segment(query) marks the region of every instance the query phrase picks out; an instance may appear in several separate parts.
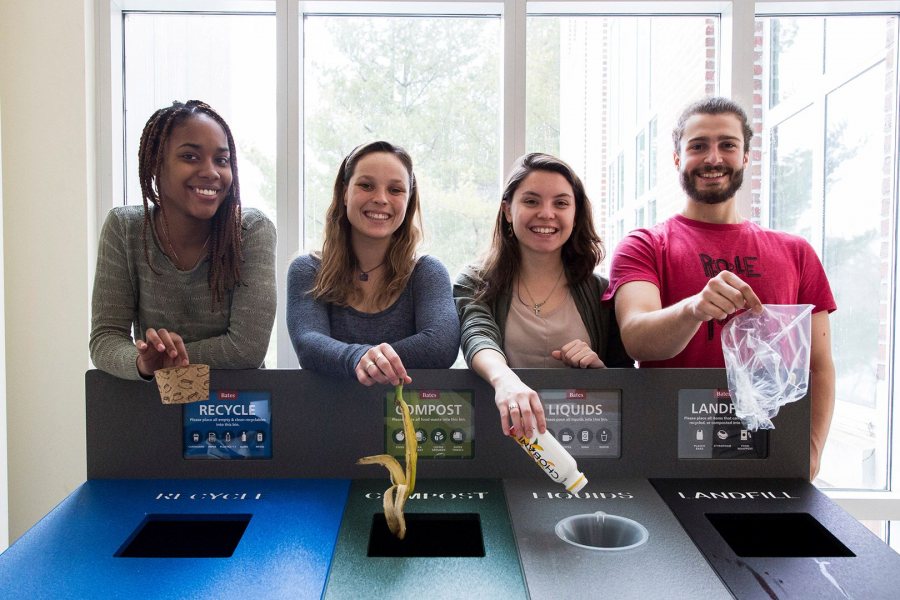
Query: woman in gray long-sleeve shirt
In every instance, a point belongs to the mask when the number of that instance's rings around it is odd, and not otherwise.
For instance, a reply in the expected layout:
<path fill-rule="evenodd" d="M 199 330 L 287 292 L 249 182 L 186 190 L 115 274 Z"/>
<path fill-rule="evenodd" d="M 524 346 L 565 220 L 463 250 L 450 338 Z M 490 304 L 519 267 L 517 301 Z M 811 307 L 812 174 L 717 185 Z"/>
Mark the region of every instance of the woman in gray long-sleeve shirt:
<path fill-rule="evenodd" d="M 92 301 L 91 359 L 98 368 L 123 378 L 149 378 L 157 369 L 196 362 L 216 368 L 259 368 L 265 356 L 275 313 L 275 227 L 260 211 L 241 211 L 234 141 L 226 122 L 206 104 L 192 100 L 155 111 L 142 132 L 139 154 L 139 177 L 145 206 L 117 207 L 110 212 L 101 232 Z"/>
<path fill-rule="evenodd" d="M 296 258 L 288 272 L 287 326 L 301 367 L 348 378 L 355 378 L 363 385 L 409 383 L 408 368 L 446 368 L 452 365 L 459 351 L 459 323 L 454 306 L 449 276 L 444 266 L 432 256 L 415 257 L 421 236 L 418 190 L 410 156 L 402 149 L 382 140 L 357 147 L 342 162 L 334 186 L 333 199 L 327 213 L 322 251 Z"/>

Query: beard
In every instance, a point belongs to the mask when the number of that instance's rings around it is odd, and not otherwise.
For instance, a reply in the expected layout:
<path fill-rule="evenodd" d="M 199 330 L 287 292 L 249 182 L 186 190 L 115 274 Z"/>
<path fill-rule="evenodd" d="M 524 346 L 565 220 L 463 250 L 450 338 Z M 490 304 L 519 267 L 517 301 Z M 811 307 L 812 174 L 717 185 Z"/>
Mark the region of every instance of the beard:
<path fill-rule="evenodd" d="M 706 168 L 702 169 L 697 169 L 689 173 L 685 171 L 680 173 L 680 182 L 683 189 L 689 198 L 700 203 L 713 205 L 725 202 L 731 199 L 742 185 L 743 179 L 743 169 L 735 170 L 725 167 L 717 169 Z M 714 170 L 723 170 L 725 174 L 729 176 L 729 183 L 725 188 L 719 189 L 700 191 L 695 183 L 695 177 L 699 177 L 699 173 Z"/>

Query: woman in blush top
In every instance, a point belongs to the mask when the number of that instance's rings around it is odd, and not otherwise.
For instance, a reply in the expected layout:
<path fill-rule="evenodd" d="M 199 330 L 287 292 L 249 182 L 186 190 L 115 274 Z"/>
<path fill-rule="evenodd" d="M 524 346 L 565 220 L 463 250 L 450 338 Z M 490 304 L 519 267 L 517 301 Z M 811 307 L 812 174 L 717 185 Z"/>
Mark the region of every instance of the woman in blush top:
<path fill-rule="evenodd" d="M 621 341 L 613 310 L 601 305 L 600 299 L 609 282 L 593 272 L 604 256 L 602 243 L 593 226 L 591 206 L 580 179 L 566 163 L 548 154 L 532 153 L 517 159 L 506 181 L 489 249 L 480 261 L 465 268 L 454 284 L 454 296 L 462 327 L 462 348 L 467 364 L 492 385 L 504 435 L 509 435 L 511 427 L 531 438 L 535 423 L 542 434 L 547 427 L 539 394 L 524 384 L 511 368 L 581 368 L 634 367 Z"/>

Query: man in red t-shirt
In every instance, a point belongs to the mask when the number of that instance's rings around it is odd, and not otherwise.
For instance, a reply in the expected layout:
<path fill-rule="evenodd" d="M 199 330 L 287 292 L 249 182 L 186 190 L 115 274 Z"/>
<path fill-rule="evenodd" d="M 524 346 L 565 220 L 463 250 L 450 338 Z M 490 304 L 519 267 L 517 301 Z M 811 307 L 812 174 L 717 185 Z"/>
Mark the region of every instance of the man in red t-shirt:
<path fill-rule="evenodd" d="M 720 335 L 723 324 L 740 309 L 762 311 L 762 304 L 813 304 L 810 371 L 811 415 L 810 480 L 815 477 L 833 413 L 835 374 L 831 351 L 829 313 L 837 308 L 821 263 L 810 244 L 801 237 L 765 229 L 739 217 L 734 194 L 742 185 L 752 134 L 745 112 L 732 100 L 710 97 L 686 108 L 673 132 L 674 160 L 686 198 L 682 212 L 651 228 L 634 230 L 619 244 L 612 260 L 610 283 L 603 300 L 613 300 L 624 346 L 642 367 L 725 367 Z"/>

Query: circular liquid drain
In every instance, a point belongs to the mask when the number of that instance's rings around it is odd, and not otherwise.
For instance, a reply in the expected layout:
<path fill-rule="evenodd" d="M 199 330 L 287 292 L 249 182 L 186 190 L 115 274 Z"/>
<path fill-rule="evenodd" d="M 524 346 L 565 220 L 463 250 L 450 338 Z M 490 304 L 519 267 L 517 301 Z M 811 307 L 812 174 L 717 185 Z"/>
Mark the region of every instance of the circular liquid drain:
<path fill-rule="evenodd" d="M 555 531 L 558 537 L 569 544 L 591 550 L 616 551 L 633 549 L 645 543 L 649 538 L 649 533 L 643 525 L 631 519 L 598 511 L 597 513 L 575 515 L 563 519 L 556 524 Z"/>

